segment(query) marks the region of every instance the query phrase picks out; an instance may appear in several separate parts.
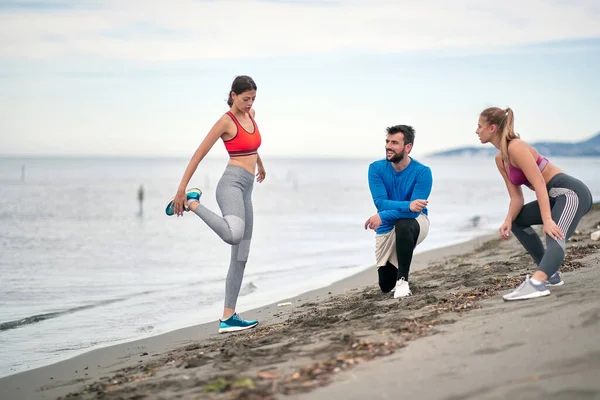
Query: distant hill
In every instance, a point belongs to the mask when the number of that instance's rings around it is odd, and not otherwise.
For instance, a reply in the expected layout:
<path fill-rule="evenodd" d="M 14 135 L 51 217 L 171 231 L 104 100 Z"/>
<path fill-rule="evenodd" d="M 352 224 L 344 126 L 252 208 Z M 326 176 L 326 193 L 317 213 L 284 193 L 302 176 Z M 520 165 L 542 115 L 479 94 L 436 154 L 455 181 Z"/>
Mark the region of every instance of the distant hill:
<path fill-rule="evenodd" d="M 584 141 L 578 142 L 543 142 L 529 143 L 545 156 L 556 156 L 573 157 L 577 156 L 584 157 L 600 157 L 600 131 L 596 135 Z M 498 150 L 494 147 L 490 145 L 475 147 L 463 147 L 439 152 L 431 154 L 430 156 L 442 157 L 461 156 L 492 156 L 496 154 Z"/>

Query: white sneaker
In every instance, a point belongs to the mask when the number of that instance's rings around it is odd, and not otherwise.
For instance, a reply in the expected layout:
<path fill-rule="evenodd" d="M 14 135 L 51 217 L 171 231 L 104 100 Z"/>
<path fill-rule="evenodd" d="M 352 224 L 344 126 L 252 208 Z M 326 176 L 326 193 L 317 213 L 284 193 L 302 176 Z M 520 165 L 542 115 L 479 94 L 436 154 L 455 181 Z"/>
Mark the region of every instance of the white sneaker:
<path fill-rule="evenodd" d="M 546 296 L 550 295 L 550 291 L 547 288 L 543 282 L 537 285 L 531 282 L 529 274 L 526 278 L 522 284 L 511 292 L 503 296 L 504 301 L 522 300 Z"/>
<path fill-rule="evenodd" d="M 394 294 L 394 298 L 399 298 L 411 296 L 412 294 L 411 290 L 410 290 L 408 282 L 403 277 L 399 280 L 398 280 L 396 285 Z"/>

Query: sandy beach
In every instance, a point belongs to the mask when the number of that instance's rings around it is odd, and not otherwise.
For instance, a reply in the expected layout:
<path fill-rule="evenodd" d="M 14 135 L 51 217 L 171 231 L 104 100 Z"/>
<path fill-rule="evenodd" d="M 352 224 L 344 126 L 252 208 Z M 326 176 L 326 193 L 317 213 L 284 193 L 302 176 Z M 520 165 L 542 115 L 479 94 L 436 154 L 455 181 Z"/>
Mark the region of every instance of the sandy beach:
<path fill-rule="evenodd" d="M 487 236 L 458 245 L 419 254 L 414 259 L 411 277 L 412 297 L 396 301 L 390 294 L 381 294 L 376 283 L 376 269 L 372 268 L 327 287 L 243 313 L 244 318 L 261 320 L 257 328 L 236 334 L 218 335 L 216 322 L 186 328 L 155 337 L 96 350 L 62 362 L 0 379 L 0 398 L 5 399 L 174 399 L 269 399 L 284 398 L 329 399 L 338 396 L 348 399 L 378 398 L 383 399 L 420 395 L 428 399 L 499 398 L 537 398 L 545 392 L 547 398 L 600 398 L 600 345 L 597 339 L 600 332 L 600 311 L 598 299 L 600 292 L 600 242 L 590 240 L 590 234 L 600 228 L 600 205 L 596 204 L 579 225 L 578 230 L 568 243 L 567 257 L 562 269 L 565 286 L 550 288 L 552 295 L 542 299 L 504 303 L 500 296 L 520 284 L 525 275 L 534 271 L 534 264 L 514 237 L 507 241 Z"/>

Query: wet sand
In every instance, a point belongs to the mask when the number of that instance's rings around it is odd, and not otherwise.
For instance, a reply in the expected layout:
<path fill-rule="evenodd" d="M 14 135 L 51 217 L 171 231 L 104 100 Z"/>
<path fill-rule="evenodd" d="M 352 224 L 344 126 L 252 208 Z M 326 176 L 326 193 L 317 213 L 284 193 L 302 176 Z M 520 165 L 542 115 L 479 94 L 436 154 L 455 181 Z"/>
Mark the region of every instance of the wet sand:
<path fill-rule="evenodd" d="M 489 237 L 415 256 L 410 281 L 414 296 L 400 300 L 380 292 L 376 284 L 376 272 L 373 268 L 324 288 L 244 313 L 245 318 L 258 318 L 262 323 L 253 330 L 225 335 L 216 334 L 216 323 L 205 324 L 138 341 L 96 350 L 63 362 L 0 379 L 0 399 L 100 398 L 105 399 L 206 399 L 345 398 L 397 398 L 399 394 L 421 395 L 427 398 L 505 398 L 516 393 L 498 391 L 498 387 L 514 387 L 512 374 L 524 373 L 519 365 L 528 365 L 522 360 L 495 356 L 530 347 L 555 331 L 542 320 L 538 328 L 510 330 L 503 327 L 518 325 L 525 318 L 558 318 L 570 333 L 565 333 L 573 357 L 564 356 L 566 364 L 557 365 L 556 371 L 570 368 L 570 377 L 577 377 L 582 395 L 592 394 L 600 371 L 600 345 L 595 345 L 600 321 L 598 305 L 600 274 L 595 267 L 600 263 L 600 242 L 592 242 L 589 235 L 600 226 L 600 205 L 596 204 L 579 225 L 578 231 L 568 243 L 566 260 L 562 269 L 567 285 L 551 289 L 550 297 L 520 302 L 503 303 L 500 296 L 521 283 L 525 275 L 535 270 L 534 264 L 515 239 L 504 241 Z M 545 360 L 544 355 L 556 355 L 549 346 L 544 353 L 524 353 L 528 362 Z M 555 376 L 551 370 L 545 374 L 524 375 L 524 384 Z M 464 345 L 479 363 L 468 364 L 466 354 L 456 352 Z M 488 374 L 470 382 L 472 373 Z M 568 301 L 568 307 L 557 307 L 556 301 Z M 583 278 L 580 271 L 594 271 Z M 569 392 L 570 398 L 578 398 L 576 392 Z M 293 304 L 279 307 L 285 301 Z M 451 382 L 460 382 L 457 388 Z"/>

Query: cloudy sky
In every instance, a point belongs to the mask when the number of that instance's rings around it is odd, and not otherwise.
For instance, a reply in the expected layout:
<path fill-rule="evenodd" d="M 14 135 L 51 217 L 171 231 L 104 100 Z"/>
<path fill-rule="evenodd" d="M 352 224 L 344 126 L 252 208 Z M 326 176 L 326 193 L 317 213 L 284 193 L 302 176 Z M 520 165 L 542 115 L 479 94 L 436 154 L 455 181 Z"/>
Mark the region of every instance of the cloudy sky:
<path fill-rule="evenodd" d="M 413 125 L 417 132 L 414 155 L 465 145 L 479 145 L 475 133 L 479 111 L 491 105 L 514 108 L 517 130 L 525 140 L 584 140 L 600 130 L 600 3 L 596 0 L 507 0 L 485 3 L 478 0 L 389 0 L 77 0 L 0 0 L 0 154 L 189 156 L 224 111 L 231 81 L 237 74 L 250 74 L 257 83 L 256 117 L 263 136 L 262 154 L 276 156 L 383 156 L 385 127 L 399 123 Z M 225 155 L 220 142 L 211 154 Z"/>

